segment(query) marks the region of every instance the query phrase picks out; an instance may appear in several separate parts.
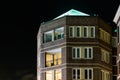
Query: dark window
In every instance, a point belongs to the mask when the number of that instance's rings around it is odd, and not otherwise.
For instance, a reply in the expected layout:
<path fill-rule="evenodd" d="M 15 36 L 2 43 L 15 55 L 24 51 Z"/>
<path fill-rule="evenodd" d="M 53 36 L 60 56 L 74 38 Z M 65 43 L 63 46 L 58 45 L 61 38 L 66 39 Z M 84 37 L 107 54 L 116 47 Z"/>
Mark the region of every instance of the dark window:
<path fill-rule="evenodd" d="M 77 58 L 81 57 L 80 56 L 80 50 L 81 49 L 77 48 Z"/>
<path fill-rule="evenodd" d="M 89 79 L 92 79 L 92 70 L 89 70 Z"/>
<path fill-rule="evenodd" d="M 93 57 L 90 55 L 92 55 L 92 51 L 90 47 L 89 50 L 89 58 Z"/>
<path fill-rule="evenodd" d="M 84 37 L 87 37 L 87 29 L 88 28 L 84 27 Z"/>
<path fill-rule="evenodd" d="M 76 71 L 77 70 L 73 69 L 73 79 L 77 78 L 76 77 Z"/>
<path fill-rule="evenodd" d="M 85 79 L 89 79 L 88 78 L 87 72 L 88 73 L 86 69 L 85 72 Z"/>
<path fill-rule="evenodd" d="M 80 37 L 80 27 L 77 27 L 77 37 Z"/>
<path fill-rule="evenodd" d="M 69 33 L 72 38 L 73 36 L 73 27 L 70 27 L 70 33 Z"/>
<path fill-rule="evenodd" d="M 80 70 L 78 68 L 77 73 L 77 79 L 80 79 Z"/>
<path fill-rule="evenodd" d="M 91 37 L 94 37 L 95 33 L 94 34 L 95 31 L 93 26 L 91 29 Z"/>
<path fill-rule="evenodd" d="M 87 58 L 87 48 L 85 48 L 84 51 L 85 54 L 84 55 L 85 58 Z"/>
<path fill-rule="evenodd" d="M 75 58 L 75 54 L 76 54 L 75 48 L 73 48 L 73 58 Z"/>

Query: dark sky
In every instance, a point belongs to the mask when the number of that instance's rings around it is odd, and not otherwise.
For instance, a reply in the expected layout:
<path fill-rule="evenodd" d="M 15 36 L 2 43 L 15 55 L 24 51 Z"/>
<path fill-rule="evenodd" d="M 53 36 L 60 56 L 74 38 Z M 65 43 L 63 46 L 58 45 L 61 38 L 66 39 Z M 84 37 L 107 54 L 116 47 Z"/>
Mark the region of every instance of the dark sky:
<path fill-rule="evenodd" d="M 48 21 L 54 18 L 71 9 L 75 9 L 82 12 L 92 15 L 97 14 L 102 18 L 108 22 L 108 23 L 112 23 L 114 15 L 115 15 L 117 9 L 120 2 L 119 0 L 98 0 L 94 1 L 90 0 L 54 0 L 56 1 L 48 0 L 34 0 L 32 1 L 8 1 L 4 1 L 0 7 L 1 7 L 0 16 L 1 23 L 0 24 L 0 65 L 1 69 L 4 69 L 8 71 L 9 72 L 18 72 L 16 71 L 27 69 L 32 69 L 35 73 L 36 71 L 36 49 L 37 51 L 36 44 L 36 38 L 39 27 L 42 22 Z"/>

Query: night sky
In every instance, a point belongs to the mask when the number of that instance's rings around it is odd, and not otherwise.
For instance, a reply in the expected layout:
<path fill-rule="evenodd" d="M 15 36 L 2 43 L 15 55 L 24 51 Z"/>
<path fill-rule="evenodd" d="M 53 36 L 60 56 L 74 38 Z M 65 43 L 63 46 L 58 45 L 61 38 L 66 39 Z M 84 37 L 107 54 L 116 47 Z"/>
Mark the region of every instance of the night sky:
<path fill-rule="evenodd" d="M 14 74 L 15 72 L 24 70 L 28 69 L 33 70 L 34 73 L 36 73 L 36 69 L 37 51 L 37 44 L 36 39 L 40 23 L 45 22 L 51 20 L 56 17 L 67 11 L 71 9 L 75 9 L 82 12 L 92 15 L 96 14 L 106 21 L 111 24 L 113 24 L 113 19 L 120 3 L 120 1 L 118 0 L 98 0 L 94 1 L 88 0 L 54 0 L 56 1 L 48 0 L 36 0 L 32 1 L 4 1 L 0 7 L 1 7 L 0 12 L 0 70 L 0 74 L 4 73 L 5 74 L 12 73 Z"/>

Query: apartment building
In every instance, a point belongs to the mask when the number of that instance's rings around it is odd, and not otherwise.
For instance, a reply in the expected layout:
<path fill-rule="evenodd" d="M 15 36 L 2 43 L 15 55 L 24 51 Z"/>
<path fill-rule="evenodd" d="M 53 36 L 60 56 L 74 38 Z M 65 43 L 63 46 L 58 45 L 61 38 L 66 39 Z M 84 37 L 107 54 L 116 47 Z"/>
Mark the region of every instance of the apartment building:
<path fill-rule="evenodd" d="M 91 16 L 88 14 L 72 9 L 67 12 L 57 17 L 52 20 L 47 22 L 41 23 L 38 33 L 37 38 L 37 80 L 112 80 L 113 72 L 113 66 L 114 62 L 112 61 L 113 57 L 112 54 L 113 51 L 112 42 L 114 38 L 112 36 L 112 27 L 103 20 L 98 16 Z"/>
<path fill-rule="evenodd" d="M 120 80 L 120 4 L 119 6 L 113 21 L 117 24 L 117 44 L 118 42 L 117 47 L 117 80 Z"/>

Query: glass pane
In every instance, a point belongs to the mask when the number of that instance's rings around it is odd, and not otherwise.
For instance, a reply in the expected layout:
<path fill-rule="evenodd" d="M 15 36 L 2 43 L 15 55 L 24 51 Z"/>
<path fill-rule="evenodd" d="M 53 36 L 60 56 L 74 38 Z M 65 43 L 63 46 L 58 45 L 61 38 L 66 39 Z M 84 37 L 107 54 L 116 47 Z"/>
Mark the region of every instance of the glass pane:
<path fill-rule="evenodd" d="M 81 70 L 77 69 L 77 79 L 80 79 L 80 71 Z"/>
<path fill-rule="evenodd" d="M 62 74 L 61 70 L 55 70 L 55 80 L 62 80 Z"/>
<path fill-rule="evenodd" d="M 85 48 L 84 51 L 85 54 L 84 55 L 85 58 L 87 58 L 87 48 Z"/>
<path fill-rule="evenodd" d="M 49 32 L 45 32 L 44 35 L 44 42 L 48 42 L 52 41 L 52 39 L 53 35 L 52 37 L 53 31 L 47 31 Z"/>
<path fill-rule="evenodd" d="M 55 40 L 59 39 L 64 38 L 64 27 L 60 27 L 62 28 L 57 28 L 55 31 Z"/>
<path fill-rule="evenodd" d="M 87 37 L 87 28 L 85 26 L 84 31 L 84 37 Z"/>
<path fill-rule="evenodd" d="M 88 73 L 86 69 L 85 72 L 85 79 L 89 79 L 88 78 L 87 72 Z"/>
<path fill-rule="evenodd" d="M 73 29 L 74 28 L 70 27 L 70 33 L 69 33 L 72 38 L 73 35 Z"/>
<path fill-rule="evenodd" d="M 77 78 L 76 77 L 76 71 L 77 70 L 73 69 L 73 79 Z"/>
<path fill-rule="evenodd" d="M 73 58 L 75 58 L 75 52 L 76 54 L 75 48 L 73 48 Z"/>
<path fill-rule="evenodd" d="M 89 49 L 89 58 L 93 57 L 92 56 L 92 51 L 90 47 Z"/>
<path fill-rule="evenodd" d="M 53 80 L 52 71 L 47 71 L 46 74 L 46 80 Z"/>
<path fill-rule="evenodd" d="M 77 58 L 81 57 L 80 56 L 80 50 L 81 49 L 77 48 Z"/>
<path fill-rule="evenodd" d="M 80 29 L 81 28 L 77 27 L 77 36 L 80 37 Z"/>
<path fill-rule="evenodd" d="M 92 70 L 89 70 L 89 79 L 92 79 Z"/>
<path fill-rule="evenodd" d="M 91 37 L 95 37 L 94 36 L 95 32 L 94 34 L 95 31 L 93 27 L 91 29 Z"/>

